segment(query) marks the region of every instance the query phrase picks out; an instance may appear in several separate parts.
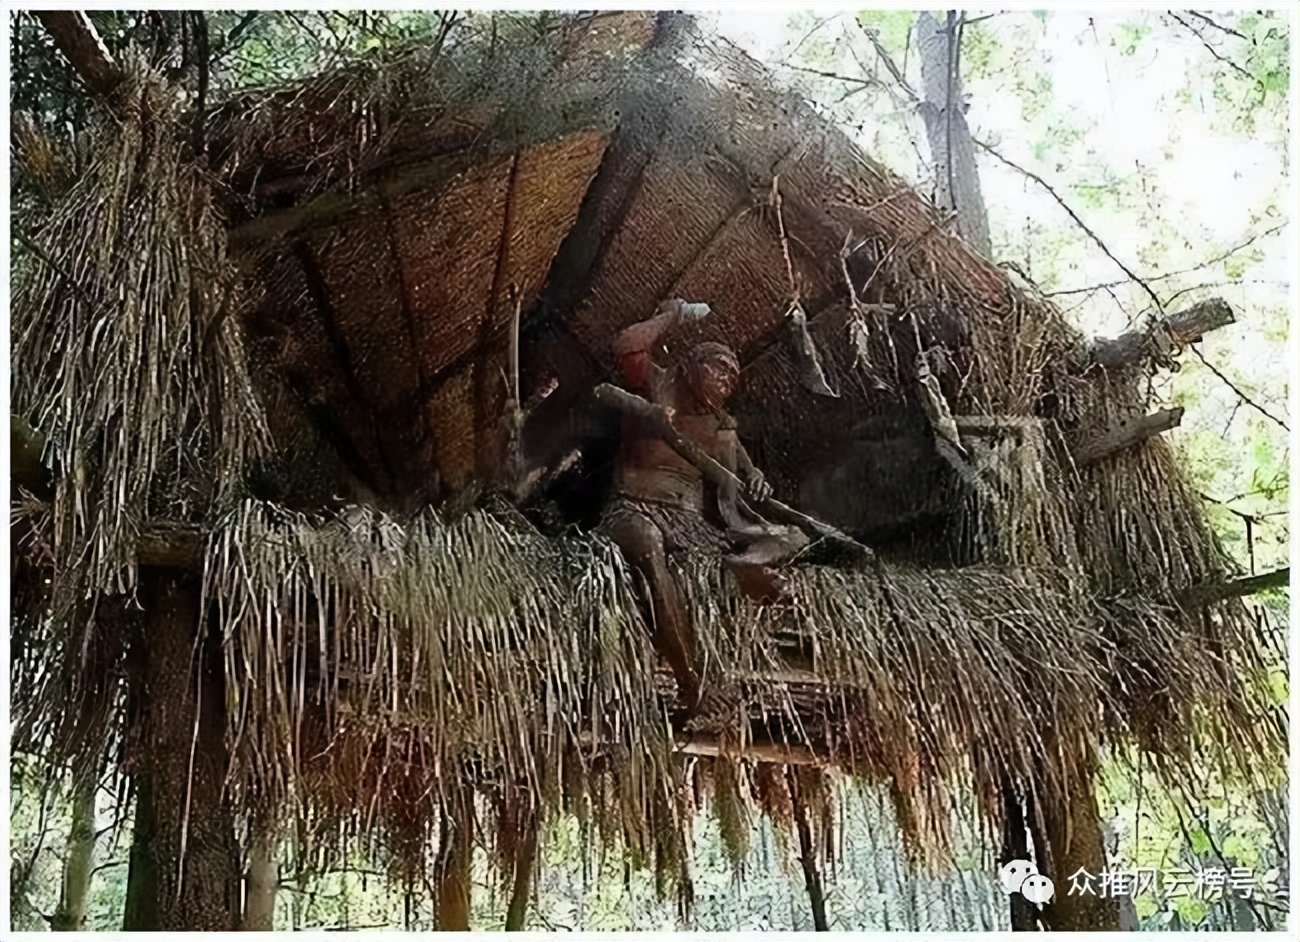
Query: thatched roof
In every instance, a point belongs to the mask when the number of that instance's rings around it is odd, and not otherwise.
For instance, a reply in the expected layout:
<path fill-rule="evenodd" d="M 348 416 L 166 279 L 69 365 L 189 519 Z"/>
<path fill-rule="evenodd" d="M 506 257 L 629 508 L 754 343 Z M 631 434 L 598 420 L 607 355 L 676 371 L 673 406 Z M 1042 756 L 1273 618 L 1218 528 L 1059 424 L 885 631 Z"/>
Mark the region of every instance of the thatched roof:
<path fill-rule="evenodd" d="M 381 821 L 408 851 L 432 829 L 449 772 L 470 767 L 513 821 L 523 808 L 592 807 L 605 834 L 671 865 L 684 846 L 678 764 L 628 571 L 609 545 L 585 532 L 606 485 L 614 424 L 591 403 L 591 387 L 608 378 L 608 341 L 668 295 L 706 299 L 717 314 L 671 341 L 724 340 L 739 350 L 744 370 L 735 409 L 742 436 L 785 498 L 876 545 L 881 563 L 865 573 L 806 566 L 795 573 L 796 602 L 762 611 L 739 599 L 711 565 L 683 572 L 711 670 L 728 677 L 735 712 L 711 721 L 724 752 L 753 739 L 786 744 L 890 787 L 911 844 L 940 851 L 952 795 L 972 787 L 990 834 L 1001 832 L 1000 790 L 1009 778 L 1053 784 L 1060 757 L 1137 743 L 1174 774 L 1190 774 L 1206 744 L 1238 771 L 1285 754 L 1265 686 L 1270 654 L 1241 601 L 1180 606 L 1180 592 L 1230 574 L 1167 444 L 1157 438 L 1082 468 L 1071 453 L 1104 428 L 1143 413 L 1139 373 L 1088 374 L 1086 343 L 1047 301 L 950 234 L 932 206 L 741 53 L 677 17 L 619 14 L 575 20 L 535 42 L 511 36 L 359 67 L 232 103 L 219 114 L 208 172 L 108 124 L 99 132 L 104 157 L 29 231 L 52 264 L 33 263 L 15 286 L 15 408 L 47 438 L 60 489 L 30 530 L 53 571 L 84 595 L 126 590 L 141 534 L 165 519 L 203 527 L 206 598 L 223 623 L 237 793 L 329 806 L 328 820 Z M 522 431 L 525 461 L 545 469 L 579 448 L 577 467 L 554 477 L 526 515 L 494 505 L 466 512 L 475 484 L 491 488 L 504 469 L 509 334 L 520 308 L 523 399 L 559 380 Z M 964 421 L 975 486 L 938 455 L 916 384 L 919 351 L 941 351 L 940 382 L 950 410 Z M 814 396 L 800 384 L 779 332 L 792 300 L 806 309 L 836 399 Z M 96 395 L 79 402 L 80 365 L 97 348 L 119 357 L 123 415 Z M 140 318 L 88 339 L 71 328 L 88 311 L 119 311 L 117 285 L 145 285 L 157 295 L 128 295 Z M 113 171 L 141 161 L 168 199 L 146 206 Z M 126 226 L 161 235 L 148 258 L 105 257 Z M 179 378 L 168 361 L 130 361 L 144 349 L 183 351 L 193 365 Z M 751 773 L 759 803 L 779 809 L 779 783 L 759 767 Z M 190 289 L 199 263 L 228 294 L 214 300 Z M 41 703 L 46 674 L 15 681 L 16 695 Z M 89 455 L 106 462 L 88 485 L 76 477 Z M 75 631 L 62 647 L 76 688 Z M 740 787 L 728 759 L 719 780 Z"/>

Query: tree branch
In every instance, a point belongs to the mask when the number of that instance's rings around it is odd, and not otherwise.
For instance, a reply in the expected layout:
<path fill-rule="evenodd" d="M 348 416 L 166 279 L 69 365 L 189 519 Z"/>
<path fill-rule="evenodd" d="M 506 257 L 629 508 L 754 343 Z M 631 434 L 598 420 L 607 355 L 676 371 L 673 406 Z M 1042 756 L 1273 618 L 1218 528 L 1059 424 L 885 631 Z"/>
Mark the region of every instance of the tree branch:
<path fill-rule="evenodd" d="M 1148 329 L 1126 333 L 1115 339 L 1098 338 L 1093 341 L 1090 352 L 1091 364 L 1108 369 L 1120 369 L 1151 361 L 1161 364 L 1167 363 L 1179 349 L 1201 340 L 1204 334 L 1235 322 L 1232 308 L 1220 298 L 1211 298 L 1153 323 Z"/>
<path fill-rule="evenodd" d="M 1210 372 L 1224 383 L 1239 397 L 1240 401 L 1254 409 L 1289 432 L 1289 426 L 1282 420 L 1273 415 L 1245 394 L 1225 375 L 1206 359 L 1199 349 L 1193 346 L 1191 350 Z"/>
<path fill-rule="evenodd" d="M 1243 76 L 1254 85 L 1259 85 L 1259 80 L 1245 69 L 1230 59 L 1222 55 L 1209 43 L 1201 32 L 1171 11 L 1165 11 L 1173 20 L 1195 35 L 1204 47 L 1217 60 L 1225 64 Z"/>
<path fill-rule="evenodd" d="M 809 67 L 790 64 L 786 64 L 782 66 L 790 70 L 859 85 L 866 86 L 877 84 L 874 80 L 866 78 L 854 77 Z"/>
<path fill-rule="evenodd" d="M 1054 188 L 1039 176 L 1004 157 L 990 146 L 982 141 L 972 138 L 976 145 L 1004 164 L 1019 172 L 1039 185 L 1061 206 L 1074 221 L 1092 240 L 1128 277 L 1131 281 L 1139 285 L 1152 299 L 1158 309 L 1163 310 L 1163 304 L 1147 283 L 1120 260 L 1063 199 Z"/>
<path fill-rule="evenodd" d="M 68 11 L 33 11 L 33 15 L 39 20 L 91 93 L 108 98 L 125 78 L 123 72 L 112 57 L 85 13 Z"/>
<path fill-rule="evenodd" d="M 1207 16 L 1195 11 L 1188 11 L 1189 15 L 1196 18 L 1217 29 L 1225 33 L 1236 37 L 1248 42 L 1250 42 L 1249 38 L 1237 31 L 1224 26 Z"/>
<path fill-rule="evenodd" d="M 868 28 L 858 20 L 859 26 L 873 47 L 878 57 L 888 70 L 900 89 L 904 91 L 914 105 L 919 103 L 921 99 L 917 92 L 908 84 L 903 73 L 894 62 L 892 57 L 880 42 L 877 31 Z"/>
<path fill-rule="evenodd" d="M 1283 222 L 1251 237 L 1215 257 L 1188 268 L 1150 276 L 1145 279 L 1148 283 L 1166 280 L 1170 278 L 1204 269 L 1223 261 L 1259 240 L 1274 234 L 1287 227 L 1289 223 Z M 1127 282 L 1122 280 L 1081 287 L 1044 293 L 1046 297 L 1055 297 L 1086 293 L 1107 288 L 1121 286 Z"/>

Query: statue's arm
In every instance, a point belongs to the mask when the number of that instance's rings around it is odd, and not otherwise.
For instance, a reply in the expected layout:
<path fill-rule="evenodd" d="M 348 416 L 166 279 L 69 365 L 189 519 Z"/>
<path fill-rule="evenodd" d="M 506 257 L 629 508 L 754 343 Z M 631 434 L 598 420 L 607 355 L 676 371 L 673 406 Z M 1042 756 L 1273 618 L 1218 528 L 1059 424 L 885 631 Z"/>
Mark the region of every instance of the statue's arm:
<path fill-rule="evenodd" d="M 680 323 L 700 318 L 709 312 L 708 306 L 703 304 L 691 304 L 678 299 L 674 299 L 660 303 L 658 312 L 654 317 L 630 326 L 619 333 L 614 340 L 613 349 L 618 371 L 633 389 L 649 390 L 655 375 L 660 369 L 653 361 L 651 351 L 660 338 L 670 329 Z"/>
<path fill-rule="evenodd" d="M 755 466 L 743 445 L 737 436 L 735 442 L 736 474 L 745 484 L 750 496 L 757 501 L 762 502 L 772 495 L 772 488 L 760 470 Z"/>

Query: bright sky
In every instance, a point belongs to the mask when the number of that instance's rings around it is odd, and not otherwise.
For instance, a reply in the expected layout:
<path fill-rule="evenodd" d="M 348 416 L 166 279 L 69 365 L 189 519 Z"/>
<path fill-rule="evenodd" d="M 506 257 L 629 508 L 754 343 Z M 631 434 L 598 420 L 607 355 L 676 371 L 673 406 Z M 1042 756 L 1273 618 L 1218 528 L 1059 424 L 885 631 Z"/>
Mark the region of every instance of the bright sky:
<path fill-rule="evenodd" d="M 1148 198 L 1191 245 L 1171 247 L 1166 260 L 1173 267 L 1189 267 L 1206 258 L 1206 246 L 1231 246 L 1282 220 L 1252 223 L 1250 214 L 1262 211 L 1287 173 L 1286 129 L 1259 132 L 1254 140 L 1211 128 L 1215 103 L 1210 91 L 1215 62 L 1195 41 L 1169 43 L 1150 38 L 1135 55 L 1125 56 L 1106 40 L 1114 26 L 1134 15 L 1121 4 L 1093 5 L 1094 14 L 1055 9 L 1041 22 L 1027 8 L 997 14 L 997 30 L 1030 30 L 1038 68 L 1050 75 L 1056 103 L 1074 124 L 1088 129 L 1087 142 L 1120 174 L 1140 168 L 1150 187 Z M 996 235 L 999 224 L 1010 230 L 1026 215 L 1045 225 L 1067 225 L 1068 219 L 1050 196 L 1018 174 L 985 158 L 980 165 L 981 183 Z M 792 8 L 766 4 L 740 10 L 734 8 L 703 18 L 761 60 L 778 63 L 808 30 L 788 28 Z M 973 86 L 968 119 L 976 136 L 1000 141 L 1003 154 L 1054 182 L 1053 166 L 1034 163 L 1018 96 L 990 94 L 986 85 Z M 1137 259 L 1137 249 L 1150 238 L 1131 214 L 1073 206 L 1121 259 L 1142 274 L 1154 274 Z M 1250 271 L 1250 278 L 1280 282 L 1272 287 L 1284 305 L 1292 269 L 1286 234 L 1260 244 L 1267 257 Z M 1122 273 L 1099 250 L 1079 251 L 1077 271 L 1062 275 L 1062 288 L 1118 279 Z M 1126 317 L 1111 305 L 1097 305 L 1083 313 L 1101 330 L 1123 329 Z M 1174 96 L 1191 75 L 1194 106 L 1174 109 Z M 877 153 L 904 175 L 915 180 L 916 168 Z M 821 27 L 828 34 L 842 34 L 847 13 Z M 869 134 L 859 140 L 871 152 Z M 907 71 L 917 71 L 914 55 Z M 836 16 L 833 8 L 818 15 Z"/>

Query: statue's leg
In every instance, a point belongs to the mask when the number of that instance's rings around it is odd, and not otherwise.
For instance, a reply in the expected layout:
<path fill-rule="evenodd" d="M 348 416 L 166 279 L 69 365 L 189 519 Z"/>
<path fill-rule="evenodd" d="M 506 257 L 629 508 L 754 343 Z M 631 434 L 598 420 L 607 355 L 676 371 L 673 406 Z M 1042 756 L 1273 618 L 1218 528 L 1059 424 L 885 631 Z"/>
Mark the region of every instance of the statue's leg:
<path fill-rule="evenodd" d="M 743 594 L 760 602 L 780 601 L 788 595 L 787 582 L 774 567 L 791 559 L 808 544 L 808 538 L 802 531 L 792 527 L 774 528 L 755 539 L 747 539 L 740 543 L 736 552 L 726 557 L 725 561 Z"/>
<path fill-rule="evenodd" d="M 694 636 L 680 592 L 667 564 L 662 533 L 653 521 L 639 514 L 623 513 L 609 523 L 607 533 L 620 548 L 626 559 L 646 578 L 650 594 L 655 648 L 668 662 L 674 674 L 681 698 L 690 712 L 698 705 L 701 695 L 701 682 L 695 666 L 695 651 Z"/>

